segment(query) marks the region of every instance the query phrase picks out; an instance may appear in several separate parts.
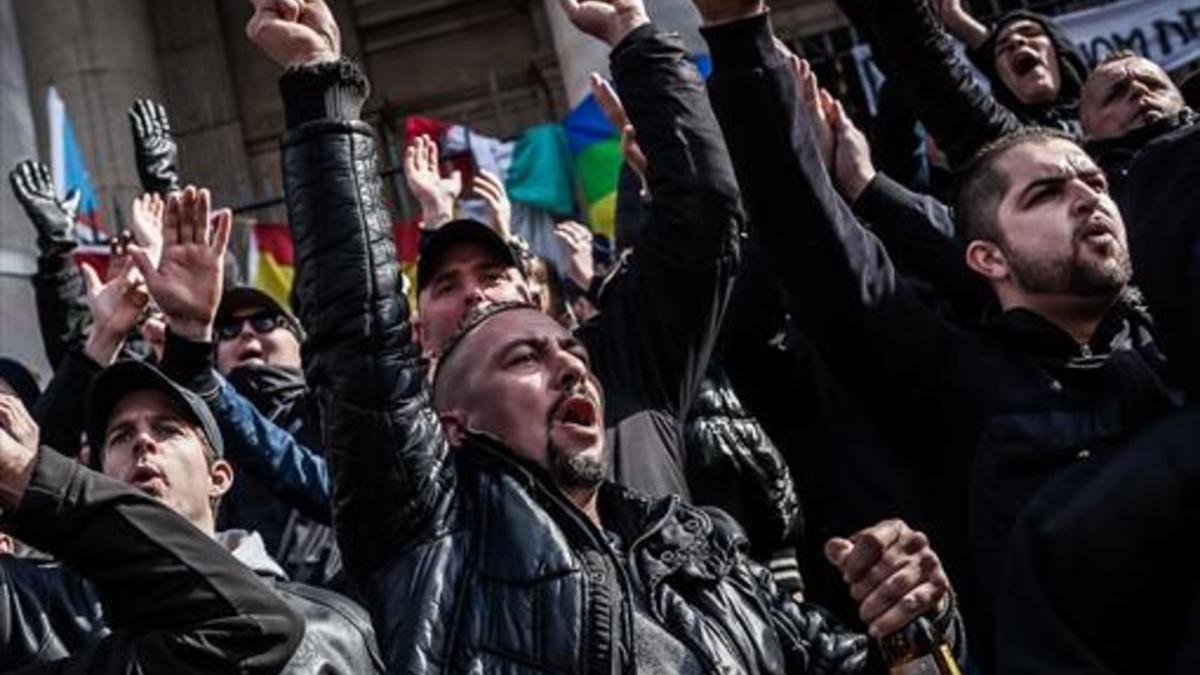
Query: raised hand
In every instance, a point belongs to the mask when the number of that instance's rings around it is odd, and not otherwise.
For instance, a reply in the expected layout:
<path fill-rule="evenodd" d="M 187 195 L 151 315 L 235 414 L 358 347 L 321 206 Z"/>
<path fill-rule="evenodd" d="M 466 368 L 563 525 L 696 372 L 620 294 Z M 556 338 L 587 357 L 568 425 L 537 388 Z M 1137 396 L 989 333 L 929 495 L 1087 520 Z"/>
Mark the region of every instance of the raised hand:
<path fill-rule="evenodd" d="M 556 225 L 554 233 L 566 254 L 567 264 L 564 273 L 577 287 L 584 290 L 588 289 L 594 276 L 593 239 L 593 234 L 587 227 L 579 223 L 571 221 L 565 221 Z"/>
<path fill-rule="evenodd" d="M 250 0 L 255 12 L 246 26 L 246 35 L 274 61 L 281 66 L 288 68 L 338 60 L 341 55 L 341 43 L 340 32 L 329 8 L 323 0 Z"/>
<path fill-rule="evenodd" d="M 406 183 L 422 208 L 422 227 L 431 230 L 436 229 L 453 218 L 455 202 L 462 193 L 463 185 L 461 173 L 457 171 L 452 172 L 449 177 L 443 178 L 440 172 L 438 148 L 436 143 L 427 136 L 419 136 L 406 148 L 404 162 Z"/>
<path fill-rule="evenodd" d="M 472 186 L 472 193 L 481 198 L 487 206 L 492 216 L 493 226 L 505 241 L 511 239 L 511 216 L 512 206 L 502 180 L 490 172 L 480 169 L 474 179 Z"/>
<path fill-rule="evenodd" d="M 34 463 L 37 456 L 40 434 L 38 427 L 18 397 L 0 393 L 0 506 L 6 510 L 13 510 L 19 505 L 30 480 Z"/>
<path fill-rule="evenodd" d="M 147 250 L 153 263 L 157 267 L 163 247 L 163 231 L 162 219 L 166 204 L 158 193 L 147 193 L 138 198 L 134 199 L 131 207 L 132 217 L 130 228 L 136 242 Z"/>
<path fill-rule="evenodd" d="M 784 53 L 793 72 L 799 103 L 807 109 L 820 155 L 828 171 L 833 173 L 834 147 L 833 132 L 826 114 L 822 99 L 827 93 L 818 86 L 817 80 L 807 60 L 796 57 L 782 43 L 777 41 L 777 49 Z"/>
<path fill-rule="evenodd" d="M 168 197 L 163 222 L 164 245 L 161 259 L 156 269 L 146 248 L 137 245 L 129 246 L 135 262 L 145 279 L 151 295 L 166 316 L 171 329 L 182 337 L 198 341 L 211 341 L 213 324 L 223 289 L 223 263 L 230 236 L 232 216 L 228 209 L 219 211 L 211 219 L 211 196 L 208 190 L 189 187 Z"/>
<path fill-rule="evenodd" d="M 825 111 L 834 135 L 835 150 L 833 175 L 836 187 L 848 202 L 853 204 L 876 176 L 877 172 L 873 164 L 870 147 L 866 137 L 853 123 L 845 112 L 841 102 L 834 99 L 822 88 L 822 98 Z"/>
<path fill-rule="evenodd" d="M 86 299 L 93 321 L 90 333 L 84 347 L 85 354 L 99 365 L 106 366 L 113 363 L 127 335 L 136 325 L 150 298 L 144 281 L 127 249 L 131 234 L 126 233 L 112 243 L 112 251 L 106 280 L 102 281 L 94 268 L 85 262 L 81 268 L 86 287 Z"/>
<path fill-rule="evenodd" d="M 173 138 L 166 110 L 160 103 L 146 99 L 138 99 L 127 112 L 130 122 L 134 145 L 136 166 L 143 189 L 149 192 L 165 195 L 179 189 L 177 165 L 177 146 Z"/>
<path fill-rule="evenodd" d="M 570 21 L 580 30 L 614 47 L 627 35 L 635 29 L 650 22 L 642 0 L 559 0 Z"/>
<path fill-rule="evenodd" d="M 9 174 L 12 189 L 38 233 L 37 245 L 43 254 L 65 254 L 74 249 L 77 244 L 74 234 L 75 220 L 80 194 L 75 190 L 64 200 L 58 200 L 50 171 L 45 165 L 31 160 L 26 160 L 19 163 Z"/>
<path fill-rule="evenodd" d="M 766 12 L 766 6 L 764 0 L 692 0 L 706 25 L 711 26 L 735 21 Z"/>
<path fill-rule="evenodd" d="M 826 557 L 838 568 L 849 585 L 852 597 L 858 602 L 860 619 L 869 626 L 870 635 L 877 638 L 893 633 L 921 615 L 947 611 L 950 601 L 951 587 L 940 561 L 924 534 L 912 530 L 902 520 L 888 520 L 863 530 L 847 538 L 832 538 L 825 546 Z"/>
<path fill-rule="evenodd" d="M 649 191 L 646 178 L 647 160 L 637 141 L 635 129 L 629 121 L 623 106 L 611 83 L 597 73 L 592 73 L 590 77 L 592 91 L 602 111 L 611 124 L 621 132 L 621 152 L 623 158 L 641 179 L 643 196 Z"/>

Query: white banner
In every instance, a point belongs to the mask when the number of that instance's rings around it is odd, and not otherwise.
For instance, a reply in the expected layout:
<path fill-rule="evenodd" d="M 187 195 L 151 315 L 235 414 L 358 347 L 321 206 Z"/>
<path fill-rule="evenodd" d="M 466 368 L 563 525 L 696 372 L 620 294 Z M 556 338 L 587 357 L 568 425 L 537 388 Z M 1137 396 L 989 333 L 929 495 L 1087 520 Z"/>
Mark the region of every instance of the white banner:
<path fill-rule="evenodd" d="M 1168 72 L 1200 57 L 1200 0 L 1124 0 L 1112 4 L 1059 16 L 1054 19 L 1083 53 L 1091 66 L 1112 52 L 1128 49 L 1157 62 Z"/>

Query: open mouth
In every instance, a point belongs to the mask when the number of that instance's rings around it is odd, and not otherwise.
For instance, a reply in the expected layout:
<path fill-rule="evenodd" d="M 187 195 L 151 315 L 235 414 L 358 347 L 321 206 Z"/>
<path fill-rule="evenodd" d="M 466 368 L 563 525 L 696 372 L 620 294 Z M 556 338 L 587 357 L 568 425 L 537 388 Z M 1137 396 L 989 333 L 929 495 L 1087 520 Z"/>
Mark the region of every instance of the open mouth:
<path fill-rule="evenodd" d="M 154 494 L 160 491 L 165 484 L 165 479 L 163 473 L 152 465 L 144 464 L 136 467 L 130 476 L 128 482 L 132 486 L 147 492 Z"/>
<path fill-rule="evenodd" d="M 573 394 L 557 405 L 554 412 L 553 419 L 559 423 L 579 427 L 594 428 L 598 422 L 598 406 L 589 396 L 580 394 Z"/>
<path fill-rule="evenodd" d="M 1031 50 L 1022 50 L 1015 55 L 1012 61 L 1013 72 L 1020 77 L 1028 74 L 1038 67 L 1043 65 L 1042 58 L 1035 52 Z"/>

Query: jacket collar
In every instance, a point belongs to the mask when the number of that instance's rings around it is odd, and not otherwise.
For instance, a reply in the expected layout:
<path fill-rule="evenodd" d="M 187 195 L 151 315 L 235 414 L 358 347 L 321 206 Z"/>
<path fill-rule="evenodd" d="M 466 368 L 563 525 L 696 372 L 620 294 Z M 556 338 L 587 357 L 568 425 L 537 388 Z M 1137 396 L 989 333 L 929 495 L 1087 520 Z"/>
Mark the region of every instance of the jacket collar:
<path fill-rule="evenodd" d="M 1086 146 L 1087 150 L 1108 174 L 1114 175 L 1128 164 L 1142 149 L 1159 138 L 1196 123 L 1198 115 L 1189 108 L 1185 108 L 1178 116 L 1161 120 L 1138 129 L 1118 138 L 1089 142 Z"/>
<path fill-rule="evenodd" d="M 1068 333 L 1046 318 L 1031 310 L 1018 308 L 1002 312 L 988 321 L 988 328 L 1003 341 L 1035 356 L 1066 359 L 1078 362 L 1082 365 L 1095 359 L 1103 359 L 1119 345 L 1127 342 L 1132 329 L 1131 320 L 1140 320 L 1142 315 L 1140 296 L 1136 289 L 1128 288 L 1106 313 L 1087 345 L 1081 345 Z"/>
<path fill-rule="evenodd" d="M 267 552 L 263 541 L 259 533 L 237 529 L 231 529 L 216 534 L 215 538 L 231 555 L 258 575 L 272 577 L 282 581 L 288 581 L 288 575 Z"/>
<path fill-rule="evenodd" d="M 685 504 L 676 496 L 652 499 L 605 480 L 599 488 L 598 507 L 603 528 L 617 535 L 636 562 L 643 582 L 650 588 L 672 574 L 681 573 L 691 577 L 718 579 L 730 571 L 745 540 L 739 529 L 724 523 L 719 527 L 709 512 Z M 584 520 L 588 525 L 587 530 L 598 533 L 590 521 L 551 480 L 549 474 L 538 466 L 515 457 L 500 441 L 487 435 L 471 432 L 467 437 L 474 453 L 472 461 L 478 466 L 500 470 L 515 478 L 526 490 L 531 491 L 551 516 L 566 530 L 576 529 Z"/>

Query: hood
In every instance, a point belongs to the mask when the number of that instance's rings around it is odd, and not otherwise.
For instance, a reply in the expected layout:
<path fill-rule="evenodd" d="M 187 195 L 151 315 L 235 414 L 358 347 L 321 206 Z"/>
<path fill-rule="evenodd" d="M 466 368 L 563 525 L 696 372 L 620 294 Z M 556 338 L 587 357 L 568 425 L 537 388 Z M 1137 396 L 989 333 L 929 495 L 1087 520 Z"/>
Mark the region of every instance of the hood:
<path fill-rule="evenodd" d="M 260 576 L 268 576 L 284 581 L 288 579 L 287 574 L 273 558 L 267 553 L 263 540 L 257 532 L 236 529 L 232 529 L 216 533 L 216 541 L 240 562 L 248 567 Z"/>
<path fill-rule="evenodd" d="M 974 62 L 991 83 L 993 94 L 998 102 L 1030 121 L 1050 125 L 1058 117 L 1076 118 L 1083 85 L 1090 71 L 1084 56 L 1053 20 L 1043 15 L 1025 10 L 1015 10 L 1002 15 L 996 22 L 986 42 L 976 50 Z M 1041 25 L 1050 38 L 1055 50 L 1060 72 L 1061 86 L 1058 99 L 1050 105 L 1030 106 L 1022 103 L 1005 87 L 996 70 L 993 55 L 996 38 L 1004 27 L 1018 20 L 1029 20 Z"/>

